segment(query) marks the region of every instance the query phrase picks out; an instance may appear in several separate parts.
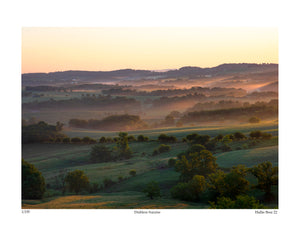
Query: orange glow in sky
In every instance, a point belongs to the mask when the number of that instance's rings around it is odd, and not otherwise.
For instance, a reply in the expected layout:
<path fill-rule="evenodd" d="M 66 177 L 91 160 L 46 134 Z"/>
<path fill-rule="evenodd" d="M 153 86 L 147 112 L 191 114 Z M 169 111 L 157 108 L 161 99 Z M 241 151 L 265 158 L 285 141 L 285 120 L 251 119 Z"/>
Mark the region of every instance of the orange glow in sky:
<path fill-rule="evenodd" d="M 183 28 L 171 27 L 149 28 L 145 27 L 119 28 L 108 27 L 94 28 L 35 28 L 24 27 L 22 31 L 22 73 L 47 72 L 74 70 L 105 71 L 129 68 L 153 70 L 166 69 L 177 69 L 184 66 L 212 67 L 225 63 L 278 63 L 278 32 L 276 28 L 267 28 L 249 27 L 241 28 L 235 27 Z"/>

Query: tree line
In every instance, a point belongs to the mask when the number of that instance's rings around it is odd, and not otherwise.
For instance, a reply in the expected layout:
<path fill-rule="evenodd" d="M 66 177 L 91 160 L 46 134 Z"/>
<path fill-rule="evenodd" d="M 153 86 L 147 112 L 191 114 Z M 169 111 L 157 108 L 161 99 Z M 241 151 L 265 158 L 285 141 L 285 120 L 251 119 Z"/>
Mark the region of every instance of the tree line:
<path fill-rule="evenodd" d="M 118 87 L 114 88 L 111 88 L 106 90 L 102 90 L 103 94 L 109 95 L 136 96 L 165 96 L 163 97 L 170 96 L 170 97 L 177 96 L 184 96 L 197 93 L 200 93 L 207 96 L 216 96 L 225 95 L 236 96 L 241 97 L 239 96 L 244 96 L 248 93 L 246 91 L 242 89 L 228 88 L 219 88 L 197 87 L 193 87 L 189 89 L 176 89 L 158 90 L 154 90 L 149 92 L 147 91 L 139 91 L 135 89 L 131 88 Z"/>
<path fill-rule="evenodd" d="M 69 120 L 69 125 L 70 127 L 81 128 L 98 129 L 105 130 L 118 130 L 139 129 L 144 129 L 148 127 L 146 123 L 140 119 L 140 117 L 136 115 L 131 115 L 126 114 L 122 115 L 113 115 L 106 117 L 101 120 L 92 119 L 88 120 L 80 119 L 76 119 L 74 118 Z"/>
<path fill-rule="evenodd" d="M 55 109 L 57 110 L 62 109 L 74 109 L 92 107 L 100 107 L 107 110 L 115 109 L 124 110 L 136 110 L 141 108 L 141 103 L 134 98 L 120 97 L 115 97 L 99 95 L 97 96 L 86 96 L 79 98 L 74 98 L 62 100 L 57 100 L 51 99 L 47 101 L 43 101 L 39 102 L 36 101 L 27 103 L 22 103 L 22 109 Z"/>
<path fill-rule="evenodd" d="M 35 143 L 48 142 L 52 140 L 61 139 L 67 138 L 65 137 L 67 136 L 61 133 L 61 132 L 63 125 L 62 123 L 58 122 L 54 125 L 50 125 L 43 121 L 39 121 L 38 123 L 28 124 L 27 126 L 26 122 L 23 122 L 22 127 L 22 143 Z"/>
<path fill-rule="evenodd" d="M 86 136 L 82 138 L 78 137 L 69 137 L 61 132 L 63 128 L 63 124 L 59 122 L 56 122 L 56 125 L 50 125 L 43 121 L 27 120 L 29 121 L 23 120 L 22 123 L 22 143 L 41 143 L 45 142 L 50 143 L 70 143 L 77 144 L 114 143 L 119 141 L 120 136 L 114 137 L 100 137 L 98 140 L 90 137 Z M 234 133 L 225 135 L 220 134 L 212 138 L 208 135 L 200 135 L 196 133 L 189 134 L 180 141 L 175 136 L 162 133 L 157 138 L 158 141 L 162 143 L 187 142 L 193 144 L 200 144 L 205 146 L 208 150 L 212 151 L 216 148 L 217 142 L 220 142 L 225 145 L 233 141 L 248 140 L 246 139 L 257 140 L 263 139 L 264 140 L 271 139 L 272 135 L 269 133 L 263 132 L 259 130 L 255 130 L 250 132 L 249 137 L 238 131 Z M 135 141 L 142 142 L 149 141 L 149 137 L 145 136 L 141 134 L 136 137 L 132 135 L 128 135 L 126 132 L 126 139 L 130 142 Z M 113 123 L 118 120 L 127 120 L 123 117 L 128 117 L 129 122 L 140 121 L 138 116 L 123 115 L 125 116 L 114 116 Z M 109 116 L 106 121 L 111 121 Z M 80 123 L 83 120 L 76 120 Z"/>
<path fill-rule="evenodd" d="M 212 110 L 200 111 L 189 112 L 183 115 L 179 120 L 184 123 L 195 122 L 208 122 L 212 120 L 214 121 L 235 120 L 244 119 L 242 118 L 248 117 L 248 119 L 253 116 L 253 114 L 261 118 L 269 118 L 278 116 L 278 104 L 273 101 L 267 102 L 269 103 L 261 102 L 250 105 L 246 107 L 240 107 L 225 109 Z"/>

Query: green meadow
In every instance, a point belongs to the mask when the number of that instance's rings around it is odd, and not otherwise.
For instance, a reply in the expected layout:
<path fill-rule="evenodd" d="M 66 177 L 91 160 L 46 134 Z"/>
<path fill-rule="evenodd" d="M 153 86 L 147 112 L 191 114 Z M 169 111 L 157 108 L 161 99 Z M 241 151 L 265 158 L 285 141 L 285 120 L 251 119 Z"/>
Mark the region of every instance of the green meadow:
<path fill-rule="evenodd" d="M 24 144 L 22 148 L 22 157 L 40 170 L 47 184 L 47 191 L 43 200 L 22 200 L 22 208 L 57 209 L 79 208 L 92 209 L 166 209 L 170 208 L 181 209 L 196 209 L 209 208 L 209 204 L 201 202 L 189 202 L 171 198 L 170 189 L 179 182 L 179 173 L 172 168 L 168 166 L 168 160 L 175 157 L 188 148 L 189 144 L 182 142 L 182 138 L 191 133 L 207 134 L 213 137 L 219 134 L 224 135 L 239 131 L 248 136 L 251 131 L 256 130 L 270 133 L 274 136 L 269 140 L 262 140 L 253 144 L 251 140 L 238 141 L 230 143 L 231 151 L 223 152 L 217 149 L 213 154 L 217 159 L 217 163 L 220 168 L 228 172 L 232 166 L 243 165 L 250 167 L 269 160 L 274 166 L 278 166 L 278 124 L 274 120 L 255 125 L 244 124 L 236 126 L 222 126 L 169 128 L 138 131 L 129 131 L 127 134 L 137 136 L 141 133 L 151 139 L 146 142 L 131 141 L 129 145 L 133 152 L 133 157 L 127 160 L 123 160 L 103 163 L 93 163 L 89 162 L 91 149 L 94 144 L 60 144 L 54 143 Z M 84 171 L 91 183 L 95 183 L 101 186 L 106 178 L 112 180 L 115 184 L 101 189 L 95 193 L 83 193 L 77 196 L 67 192 L 64 196 L 60 191 L 55 190 L 56 178 L 63 170 L 67 171 L 78 170 Z M 63 132 L 70 137 L 83 137 L 87 136 L 98 139 L 103 136 L 108 137 L 116 137 L 119 132 L 105 132 L 89 130 L 70 129 Z M 179 141 L 170 144 L 170 151 L 153 156 L 153 151 L 161 144 L 156 138 L 163 133 L 176 136 Z M 149 181 L 156 181 L 159 185 L 161 192 L 161 197 L 152 200 L 145 196 L 143 190 Z M 259 199 L 262 194 L 258 189 L 250 192 Z M 278 203 L 274 201 L 266 205 L 271 208 L 277 207 Z M 136 175 L 132 176 L 128 173 L 132 169 L 136 170 Z M 105 145 L 112 149 L 117 145 L 113 143 Z M 251 184 L 255 184 L 256 180 L 250 176 L 249 180 Z M 277 187 L 272 190 L 278 192 Z"/>

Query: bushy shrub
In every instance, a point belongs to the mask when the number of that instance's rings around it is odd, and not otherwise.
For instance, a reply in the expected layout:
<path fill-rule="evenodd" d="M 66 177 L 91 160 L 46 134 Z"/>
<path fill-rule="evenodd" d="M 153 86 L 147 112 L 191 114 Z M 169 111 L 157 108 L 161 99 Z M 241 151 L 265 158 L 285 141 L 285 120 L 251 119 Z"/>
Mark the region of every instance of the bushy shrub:
<path fill-rule="evenodd" d="M 217 141 L 222 141 L 222 140 L 224 136 L 222 134 L 218 134 L 214 139 Z"/>
<path fill-rule="evenodd" d="M 261 204 L 260 204 L 258 200 L 256 200 L 253 196 L 243 195 L 239 195 L 241 196 L 237 196 L 235 203 L 235 209 L 264 209 L 265 207 Z"/>
<path fill-rule="evenodd" d="M 262 132 L 258 130 L 256 131 L 252 131 L 249 135 L 251 139 L 263 139 L 267 140 L 272 138 L 272 135 L 269 133 Z"/>
<path fill-rule="evenodd" d="M 194 134 L 190 134 L 186 136 L 187 139 L 190 143 L 195 144 L 200 144 L 205 146 L 210 140 L 210 136 L 208 135 L 200 135 L 196 133 L 192 133 Z"/>
<path fill-rule="evenodd" d="M 118 176 L 118 180 L 119 182 L 123 181 L 124 177 L 123 179 L 123 176 Z"/>
<path fill-rule="evenodd" d="M 74 143 L 81 143 L 81 138 L 77 137 L 73 137 L 75 138 L 71 138 L 71 142 Z"/>
<path fill-rule="evenodd" d="M 136 176 L 136 171 L 137 170 L 133 169 L 129 171 L 129 173 L 132 177 Z"/>
<path fill-rule="evenodd" d="M 262 137 L 262 132 L 259 130 L 255 131 L 250 132 L 250 135 L 249 133 L 250 138 L 254 139 L 258 139 Z"/>
<path fill-rule="evenodd" d="M 174 136 L 169 136 L 165 134 L 160 134 L 158 138 L 158 141 L 163 142 L 167 142 L 168 144 L 168 142 L 172 143 L 177 141 L 177 138 Z"/>
<path fill-rule="evenodd" d="M 131 136 L 128 136 L 128 142 L 136 141 L 136 139 L 133 135 L 129 135 Z"/>
<path fill-rule="evenodd" d="M 158 149 L 158 150 L 160 153 L 167 152 L 172 148 L 168 145 L 162 144 L 161 144 Z"/>
<path fill-rule="evenodd" d="M 111 137 L 107 137 L 106 140 L 107 143 L 113 143 L 114 141 Z"/>
<path fill-rule="evenodd" d="M 198 144 L 194 144 L 192 145 L 184 152 L 182 152 L 178 154 L 177 155 L 178 158 L 181 159 L 181 157 L 186 156 L 184 157 L 189 157 L 190 155 L 194 153 L 198 153 L 204 150 L 206 150 L 206 147 L 204 145 Z"/>
<path fill-rule="evenodd" d="M 99 143 L 106 143 L 107 141 L 105 137 L 104 136 L 99 139 Z"/>
<path fill-rule="evenodd" d="M 272 138 L 272 134 L 268 133 L 262 133 L 262 139 L 267 140 L 268 140 Z"/>
<path fill-rule="evenodd" d="M 139 135 L 137 138 L 137 141 L 140 142 L 144 142 L 149 140 L 149 138 L 143 135 Z"/>
<path fill-rule="evenodd" d="M 88 144 L 92 142 L 93 142 L 91 138 L 86 136 L 87 137 L 83 137 L 82 140 L 83 143 Z"/>
<path fill-rule="evenodd" d="M 171 148 L 169 145 L 161 144 L 158 148 L 153 151 L 152 155 L 154 156 L 159 154 L 160 153 L 168 152 Z"/>
<path fill-rule="evenodd" d="M 159 154 L 159 153 L 158 149 L 155 149 L 152 154 L 154 156 Z"/>
<path fill-rule="evenodd" d="M 89 187 L 89 180 L 87 176 L 85 175 L 83 171 L 79 170 L 75 170 L 73 171 L 68 173 L 65 179 L 66 182 L 70 191 L 72 192 L 74 191 L 77 195 L 80 191 L 84 190 L 87 190 Z"/>
<path fill-rule="evenodd" d="M 232 142 L 234 137 L 233 136 L 233 135 L 228 134 L 230 135 L 225 135 L 222 140 L 222 143 L 226 145 L 227 144 Z"/>
<path fill-rule="evenodd" d="M 242 140 L 247 138 L 243 133 L 239 132 L 236 132 L 232 135 L 234 136 L 234 140 Z"/>
<path fill-rule="evenodd" d="M 103 181 L 103 184 L 104 188 L 107 188 L 112 186 L 116 183 L 111 179 L 109 178 L 105 178 Z"/>
<path fill-rule="evenodd" d="M 160 189 L 158 183 L 156 181 L 152 181 L 148 183 L 143 191 L 146 195 L 148 197 L 151 199 L 155 198 L 153 197 L 158 197 L 162 196 L 160 194 Z"/>

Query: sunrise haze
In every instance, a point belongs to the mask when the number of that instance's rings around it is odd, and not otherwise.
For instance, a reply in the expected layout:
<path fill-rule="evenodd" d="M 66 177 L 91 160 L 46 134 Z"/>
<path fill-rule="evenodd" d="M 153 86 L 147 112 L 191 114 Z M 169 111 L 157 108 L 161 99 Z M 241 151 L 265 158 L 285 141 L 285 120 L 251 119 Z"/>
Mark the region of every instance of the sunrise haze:
<path fill-rule="evenodd" d="M 165 69 L 175 69 L 185 66 L 211 67 L 226 63 L 278 63 L 278 33 L 276 28 L 266 28 L 250 27 L 246 28 L 230 27 L 220 28 L 216 27 L 204 28 L 146 28 L 134 28 L 63 28 L 35 28 L 24 27 L 22 31 L 22 73 L 47 72 L 73 70 L 106 71 L 129 68 L 134 69 L 158 70 Z"/>

